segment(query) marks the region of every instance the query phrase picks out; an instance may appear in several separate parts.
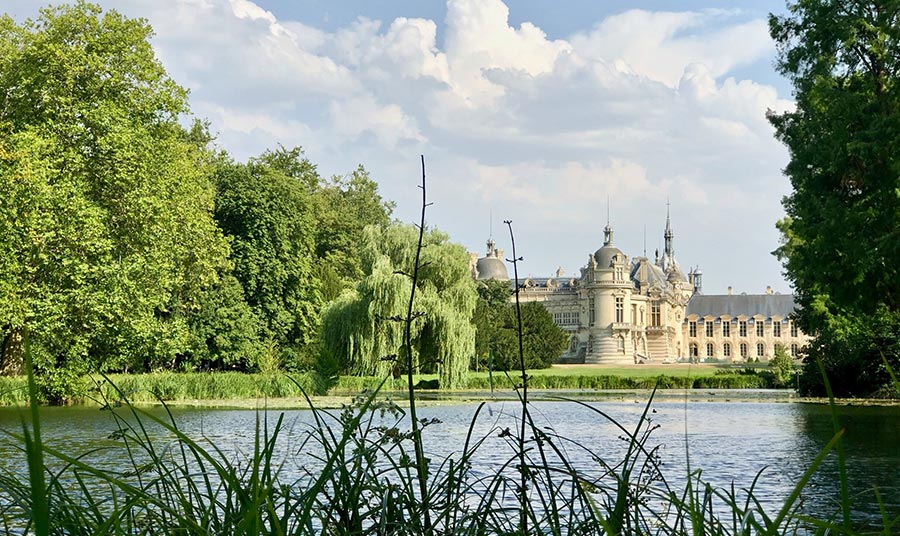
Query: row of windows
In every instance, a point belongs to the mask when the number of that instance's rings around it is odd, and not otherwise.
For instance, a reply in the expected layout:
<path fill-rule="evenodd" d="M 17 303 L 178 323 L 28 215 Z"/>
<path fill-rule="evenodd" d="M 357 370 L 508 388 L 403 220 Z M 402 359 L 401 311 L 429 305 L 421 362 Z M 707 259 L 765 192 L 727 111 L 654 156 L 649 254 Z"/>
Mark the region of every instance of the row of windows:
<path fill-rule="evenodd" d="M 748 332 L 748 321 L 738 321 L 738 335 L 741 337 L 746 337 Z M 688 325 L 689 337 L 697 337 L 697 333 L 698 321 L 689 321 Z M 722 330 L 722 337 L 731 337 L 731 322 L 724 322 L 721 324 Z M 705 333 L 706 337 L 714 337 L 714 324 L 711 322 L 705 322 Z M 772 324 L 773 330 L 773 336 L 780 338 L 782 335 L 781 323 L 776 322 Z M 797 337 L 799 333 L 797 326 L 794 322 L 790 322 L 789 327 L 791 337 Z M 756 323 L 756 335 L 761 338 L 764 334 L 764 325 L 761 321 Z"/>
<path fill-rule="evenodd" d="M 749 356 L 749 345 L 746 343 L 740 343 L 739 348 L 739 355 L 746 360 Z M 722 353 L 723 357 L 730 358 L 732 353 L 732 344 L 727 342 L 722 345 Z M 762 357 L 766 356 L 766 346 L 762 343 L 756 343 L 756 357 Z M 699 346 L 695 343 L 689 344 L 689 357 L 699 357 Z M 706 357 L 713 357 L 716 355 L 714 343 L 706 343 Z M 795 358 L 799 352 L 799 347 L 796 343 L 789 346 L 790 355 Z"/>
<path fill-rule="evenodd" d="M 576 311 L 572 312 L 557 312 L 553 313 L 554 322 L 558 325 L 563 326 L 580 325 L 580 313 Z"/>

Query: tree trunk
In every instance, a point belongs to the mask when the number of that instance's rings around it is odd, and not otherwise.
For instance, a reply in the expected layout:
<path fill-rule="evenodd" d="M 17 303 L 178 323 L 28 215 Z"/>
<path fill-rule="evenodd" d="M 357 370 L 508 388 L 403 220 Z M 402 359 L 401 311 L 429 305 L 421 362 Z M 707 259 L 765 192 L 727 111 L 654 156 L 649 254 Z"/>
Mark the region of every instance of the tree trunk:
<path fill-rule="evenodd" d="M 2 342 L 0 358 L 0 375 L 5 376 L 17 376 L 23 374 L 24 366 L 24 332 L 23 328 L 13 328 L 6 336 Z"/>

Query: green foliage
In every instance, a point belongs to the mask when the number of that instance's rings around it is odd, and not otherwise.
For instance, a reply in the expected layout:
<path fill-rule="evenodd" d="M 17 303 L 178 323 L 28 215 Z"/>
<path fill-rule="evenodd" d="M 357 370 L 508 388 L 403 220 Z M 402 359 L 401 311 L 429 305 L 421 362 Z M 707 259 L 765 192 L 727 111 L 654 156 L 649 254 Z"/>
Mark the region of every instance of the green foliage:
<path fill-rule="evenodd" d="M 259 339 L 259 321 L 253 311 L 246 303 L 241 285 L 232 274 L 221 276 L 220 282 L 202 291 L 198 299 L 197 310 L 190 316 L 190 361 L 183 364 L 183 368 L 190 370 L 210 370 L 233 369 L 245 371 L 260 367 L 260 363 L 264 360 L 262 354 L 267 352 Z"/>
<path fill-rule="evenodd" d="M 227 243 L 212 219 L 213 191 L 205 158 L 196 144 L 188 141 L 178 119 L 187 112 L 186 92 L 167 76 L 148 41 L 151 31 L 145 21 L 128 19 L 113 11 L 105 13 L 90 4 L 44 9 L 38 19 L 17 25 L 8 17 L 0 18 L 0 78 L 0 216 L 0 329 L 2 337 L 30 332 L 34 338 L 35 370 L 146 369 L 172 365 L 188 347 L 188 319 L 200 290 L 215 284 L 220 271 L 226 267 Z"/>
<path fill-rule="evenodd" d="M 404 320 L 411 289 L 411 282 L 418 232 L 413 226 L 393 224 L 386 227 L 368 226 L 365 231 L 360 253 L 362 270 L 366 275 L 356 288 L 346 292 L 328 306 L 323 313 L 324 342 L 328 352 L 344 363 L 344 369 L 352 374 L 384 376 L 402 363 L 395 358 L 403 342 Z M 460 385 L 473 352 L 474 330 L 471 321 L 477 296 L 468 269 L 468 255 L 463 247 L 449 242 L 445 234 L 433 230 L 426 233 L 414 310 L 420 314 L 413 322 L 415 367 L 424 372 L 434 371 L 439 374 L 441 387 L 452 388 Z"/>
<path fill-rule="evenodd" d="M 487 370 L 491 367 L 493 346 L 502 328 L 504 319 L 507 315 L 511 293 L 510 283 L 506 281 L 487 280 L 475 282 L 478 295 L 473 320 L 476 329 L 475 344 L 475 358 L 470 366 L 475 370 Z"/>
<path fill-rule="evenodd" d="M 894 231 L 900 226 L 900 162 L 896 157 L 900 149 L 900 89 L 896 74 L 900 68 L 900 6 L 895 2 L 800 0 L 790 6 L 790 15 L 770 18 L 770 30 L 779 50 L 778 69 L 794 83 L 796 109 L 770 117 L 778 137 L 790 150 L 791 160 L 785 169 L 794 190 L 784 201 L 787 217 L 778 224 L 784 242 L 775 253 L 781 258 L 801 304 L 799 320 L 802 328 L 816 337 L 810 357 L 821 357 L 838 394 L 869 394 L 888 382 L 878 354 L 865 339 L 883 340 L 900 308 L 900 235 Z M 822 394 L 813 359 L 808 361 L 801 390 Z M 893 344 L 882 348 L 892 360 L 899 358 Z"/>
<path fill-rule="evenodd" d="M 567 334 L 555 324 L 551 315 L 544 306 L 536 302 L 529 302 L 521 305 L 521 310 L 523 337 L 523 350 L 526 369 L 539 369 L 549 367 L 565 349 L 568 338 Z M 517 325 L 514 305 L 508 304 L 501 311 L 499 329 L 495 332 L 489 345 L 494 370 L 514 370 L 519 368 Z"/>
<path fill-rule="evenodd" d="M 328 180 L 320 180 L 313 194 L 314 212 L 317 223 L 315 243 L 316 254 L 325 270 L 331 272 L 325 277 L 336 277 L 341 283 L 342 288 L 348 288 L 364 277 L 359 248 L 365 227 L 371 225 L 383 227 L 389 224 L 395 203 L 383 200 L 378 191 L 377 183 L 373 181 L 364 167 L 360 166 L 347 176 L 336 176 Z M 328 301 L 340 294 L 332 290 L 327 297 Z"/>
<path fill-rule="evenodd" d="M 794 359 L 787 353 L 782 345 L 776 344 L 773 358 L 769 362 L 769 367 L 774 377 L 774 386 L 780 388 L 793 386 L 794 381 L 794 376 L 797 371 L 794 363 Z"/>
<path fill-rule="evenodd" d="M 299 151 L 268 153 L 245 164 L 221 162 L 216 173 L 217 186 L 215 219 L 231 242 L 231 259 L 234 264 L 233 273 L 243 291 L 244 299 L 259 322 L 259 339 L 273 343 L 289 368 L 315 337 L 321 300 L 313 273 L 314 224 L 311 218 L 309 183 L 315 184 L 318 179 L 313 166 L 305 159 L 301 160 Z"/>
<path fill-rule="evenodd" d="M 890 390 L 891 378 L 887 364 L 895 371 L 900 367 L 900 311 L 890 311 L 885 304 L 872 314 L 831 314 L 824 310 L 820 310 L 823 329 L 805 350 L 806 358 L 799 381 L 801 393 L 812 396 L 826 396 L 826 391 L 817 362 L 821 362 L 832 382 L 832 387 L 835 397 L 867 397 Z"/>

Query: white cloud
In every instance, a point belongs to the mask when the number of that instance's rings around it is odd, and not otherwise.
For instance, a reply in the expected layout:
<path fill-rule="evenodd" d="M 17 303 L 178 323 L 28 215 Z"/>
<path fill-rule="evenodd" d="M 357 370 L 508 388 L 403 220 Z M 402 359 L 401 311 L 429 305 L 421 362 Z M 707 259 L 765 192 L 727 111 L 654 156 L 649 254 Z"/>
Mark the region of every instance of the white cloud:
<path fill-rule="evenodd" d="M 571 39 L 575 50 L 586 57 L 603 59 L 621 64 L 636 73 L 674 87 L 681 78 L 685 66 L 694 63 L 701 63 L 717 78 L 739 65 L 748 63 L 771 54 L 775 48 L 768 36 L 767 24 L 763 19 L 727 24 L 731 13 L 719 10 L 710 10 L 703 12 L 652 12 L 635 9 L 608 18 L 600 22 L 589 32 L 576 35 Z"/>
<path fill-rule="evenodd" d="M 780 173 L 787 153 L 772 137 L 765 110 L 785 110 L 792 106 L 771 87 L 740 76 L 741 68 L 770 59 L 774 51 L 763 20 L 724 10 L 654 12 L 634 9 L 595 22 L 568 39 L 549 39 L 537 21 L 511 26 L 509 8 L 499 0 L 448 0 L 445 21 L 400 16 L 386 22 L 362 18 L 335 30 L 322 29 L 307 21 L 285 20 L 249 0 L 103 0 L 105 6 L 148 19 L 158 33 L 153 43 L 171 76 L 191 89 L 195 112 L 209 118 L 222 143 L 240 159 L 271 146 L 300 144 L 324 174 L 343 173 L 363 162 L 381 182 L 383 194 L 398 201 L 398 216 L 406 218 L 415 212 L 418 154 L 426 153 L 436 202 L 431 219 L 458 240 L 475 249 L 485 236 L 491 208 L 499 220 L 513 217 L 531 252 L 527 255 L 535 274 L 548 273 L 561 263 L 571 274 L 600 243 L 609 195 L 617 240 L 629 254 L 639 254 L 645 224 L 651 252 L 664 221 L 666 197 L 671 198 L 682 263 L 703 265 L 707 284 L 714 289 L 745 279 L 751 290 L 771 284 L 786 292 L 776 261 L 767 254 L 778 245 L 773 223 L 781 214 L 780 199 L 788 188 Z"/>

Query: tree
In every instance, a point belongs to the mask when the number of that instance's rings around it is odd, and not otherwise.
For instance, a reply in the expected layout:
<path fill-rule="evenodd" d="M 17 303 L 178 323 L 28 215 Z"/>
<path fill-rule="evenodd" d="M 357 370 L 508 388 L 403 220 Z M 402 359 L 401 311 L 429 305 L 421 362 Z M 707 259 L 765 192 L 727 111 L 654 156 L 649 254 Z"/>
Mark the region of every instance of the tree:
<path fill-rule="evenodd" d="M 316 254 L 319 260 L 318 271 L 325 301 L 330 301 L 337 297 L 343 289 L 349 288 L 364 276 L 360 260 L 359 247 L 365 227 L 369 225 L 384 226 L 389 224 L 394 203 L 383 199 L 378 192 L 378 185 L 360 165 L 356 170 L 345 176 L 336 176 L 328 180 L 320 180 L 313 193 L 314 215 L 317 222 L 316 240 Z"/>
<path fill-rule="evenodd" d="M 412 285 L 411 277 L 419 232 L 412 226 L 394 223 L 385 227 L 367 226 L 359 251 L 362 270 L 365 275 L 361 282 L 327 306 L 323 314 L 324 343 L 329 353 L 339 359 L 348 373 L 385 376 L 395 367 L 400 367 L 405 360 L 395 358 L 402 346 L 404 327 L 403 323 Z M 432 230 L 426 232 L 414 309 L 422 314 L 413 321 L 415 364 L 420 372 L 437 372 L 442 388 L 454 388 L 461 383 L 472 355 L 475 331 L 471 321 L 477 296 L 468 266 L 468 254 L 463 247 L 449 242 L 445 234 Z"/>
<path fill-rule="evenodd" d="M 821 359 L 837 392 L 847 395 L 866 395 L 889 380 L 881 358 L 882 351 L 894 365 L 900 365 L 896 344 L 874 348 L 867 341 L 886 340 L 900 329 L 900 265 L 896 261 L 900 252 L 900 197 L 897 193 L 900 179 L 900 99 L 900 3 L 853 0 L 801 0 L 790 6 L 790 15 L 783 17 L 770 16 L 770 30 L 779 50 L 778 70 L 790 79 L 795 86 L 796 110 L 769 116 L 778 137 L 790 150 L 791 160 L 785 169 L 794 190 L 784 201 L 787 217 L 778 224 L 784 240 L 777 252 L 796 291 L 801 308 L 798 319 L 803 329 L 816 337 L 810 346 L 803 390 L 821 394 L 821 381 L 816 381 L 815 361 Z"/>
<path fill-rule="evenodd" d="M 569 336 L 553 321 L 552 316 L 542 304 L 535 302 L 529 302 L 521 305 L 523 348 L 526 369 L 548 368 L 559 357 L 566 347 Z M 514 304 L 510 304 L 504 307 L 500 326 L 490 344 L 494 370 L 515 370 L 519 368 L 517 323 Z"/>
<path fill-rule="evenodd" d="M 200 290 L 216 283 L 218 274 L 227 264 L 228 245 L 212 218 L 213 189 L 201 150 L 187 139 L 179 119 L 188 112 L 186 92 L 168 77 L 148 41 L 152 31 L 144 21 L 131 19 L 80 1 L 75 5 L 42 10 L 39 19 L 18 25 L 9 17 L 0 18 L 0 232 L 0 325 L 6 368 L 14 371 L 19 341 L 30 332 L 34 337 L 36 362 L 42 370 L 99 368 L 108 370 L 171 366 L 188 345 L 188 319 Z"/>
<path fill-rule="evenodd" d="M 510 305 L 511 290 L 509 281 L 488 280 L 476 282 L 478 297 L 473 319 L 476 330 L 475 343 L 475 360 L 471 366 L 476 370 L 486 370 L 492 366 L 492 353 L 495 349 L 494 344 L 498 337 L 503 324 L 504 319 L 507 315 L 506 311 Z"/>
<path fill-rule="evenodd" d="M 223 161 L 216 174 L 217 187 L 215 217 L 220 227 L 231 240 L 231 259 L 234 264 L 233 273 L 242 288 L 244 299 L 260 323 L 259 340 L 276 347 L 284 365 L 289 368 L 296 368 L 308 346 L 317 337 L 318 317 L 322 302 L 317 279 L 313 277 L 315 241 L 309 189 L 319 182 L 315 167 L 305 159 L 299 149 L 268 152 L 246 164 Z"/>

